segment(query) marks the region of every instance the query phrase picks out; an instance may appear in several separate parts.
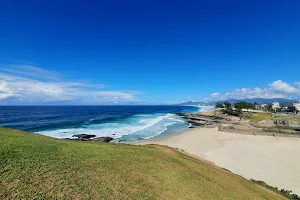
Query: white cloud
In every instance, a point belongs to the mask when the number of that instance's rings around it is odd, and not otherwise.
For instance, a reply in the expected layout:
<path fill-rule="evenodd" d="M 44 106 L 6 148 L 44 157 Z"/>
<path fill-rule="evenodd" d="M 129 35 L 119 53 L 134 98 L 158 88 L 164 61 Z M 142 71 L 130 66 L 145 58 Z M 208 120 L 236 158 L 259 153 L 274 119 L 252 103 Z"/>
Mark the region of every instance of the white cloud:
<path fill-rule="evenodd" d="M 300 89 L 300 82 L 295 82 L 294 84 L 298 86 Z"/>
<path fill-rule="evenodd" d="M 62 74 L 58 72 L 54 71 L 50 71 L 40 68 L 34 66 L 26 65 L 10 65 L 12 66 L 4 67 L 1 70 L 1 71 L 9 74 L 13 74 L 17 76 L 32 78 L 36 79 L 51 80 L 59 80 L 62 76 Z"/>
<path fill-rule="evenodd" d="M 0 100 L 2 99 L 6 99 L 10 97 L 17 96 L 19 96 L 13 92 L 13 91 L 9 89 L 6 82 L 2 81 L 0 81 Z"/>
<path fill-rule="evenodd" d="M 65 80 L 61 74 L 57 72 L 49 71 L 40 68 L 29 66 L 17 66 L 15 67 L 4 68 L 0 69 L 0 101 L 19 103 L 21 104 L 34 103 L 60 102 L 64 101 L 75 102 L 84 104 L 86 103 L 99 104 L 114 103 L 141 102 L 141 100 L 136 99 L 135 96 L 141 92 L 133 91 L 117 91 L 105 90 L 105 84 L 95 84 L 88 81 L 75 81 Z"/>
<path fill-rule="evenodd" d="M 296 88 L 287 83 L 282 81 L 283 80 L 279 80 L 275 81 L 273 83 L 269 84 L 270 89 L 277 92 L 282 93 L 295 94 L 299 93 L 299 89 Z"/>
<path fill-rule="evenodd" d="M 269 86 L 265 88 L 257 88 L 259 87 L 251 88 L 245 88 L 235 89 L 234 91 L 228 92 L 224 94 L 216 93 L 211 94 L 208 98 L 210 100 L 222 100 L 231 99 L 258 98 L 300 98 L 300 88 L 297 88 L 281 80 L 277 80 L 267 85 Z"/>
<path fill-rule="evenodd" d="M 210 95 L 215 98 L 221 95 L 220 94 L 220 93 L 217 92 Z"/>

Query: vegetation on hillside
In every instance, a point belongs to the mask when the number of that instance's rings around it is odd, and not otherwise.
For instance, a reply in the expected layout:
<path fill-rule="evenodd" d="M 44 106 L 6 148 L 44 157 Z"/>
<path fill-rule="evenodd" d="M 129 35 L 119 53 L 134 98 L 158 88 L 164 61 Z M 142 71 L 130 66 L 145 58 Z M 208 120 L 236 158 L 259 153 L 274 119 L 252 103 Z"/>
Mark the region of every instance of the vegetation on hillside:
<path fill-rule="evenodd" d="M 216 108 L 223 108 L 222 112 L 224 113 L 222 114 L 226 114 L 242 118 L 242 108 L 241 104 L 238 104 L 236 108 L 234 109 L 233 110 L 232 104 L 228 102 L 224 102 L 223 104 L 219 103 L 216 104 Z"/>
<path fill-rule="evenodd" d="M 164 146 L 151 145 L 147 146 L 140 146 L 86 142 L 59 140 L 24 132 L 4 128 L 0 128 L 0 199 L 207 199 L 273 199 L 284 199 L 275 193 L 261 189 L 261 187 L 241 177 L 189 156 Z"/>
<path fill-rule="evenodd" d="M 290 105 L 289 107 L 288 105 L 288 109 L 290 112 L 297 113 L 298 115 L 299 111 L 299 109 L 298 111 L 294 105 Z"/>
<path fill-rule="evenodd" d="M 219 102 L 215 104 L 216 108 L 223 108 L 227 109 L 232 107 L 232 106 L 239 110 L 246 109 L 255 109 L 255 108 L 257 105 L 257 103 L 254 103 L 254 104 L 243 101 L 238 101 L 232 105 L 231 103 L 224 101 L 226 102 L 221 103 Z"/>
<path fill-rule="evenodd" d="M 248 118 L 253 122 L 258 122 L 262 120 L 270 119 L 277 120 L 285 120 L 300 121 L 300 117 L 297 116 L 293 117 L 289 116 L 285 117 L 286 116 L 278 117 L 274 116 L 271 114 L 275 112 L 274 111 L 271 104 L 267 105 L 264 107 L 264 111 L 268 111 L 266 112 L 261 112 L 263 113 L 256 112 L 252 112 L 253 110 L 257 109 L 257 103 L 250 103 L 243 101 L 237 101 L 236 103 L 232 104 L 228 102 L 224 101 L 226 102 L 220 103 L 221 102 L 216 103 L 215 107 L 217 108 L 221 108 L 223 113 L 226 114 L 239 117 L 242 118 Z M 287 110 L 291 113 L 298 113 L 297 109 L 293 105 L 289 105 Z M 247 113 L 247 115 L 243 114 L 243 109 L 251 110 L 252 111 Z M 277 111 L 280 112 L 286 111 L 282 108 L 278 108 Z"/>
<path fill-rule="evenodd" d="M 280 189 L 276 187 L 271 186 L 267 184 L 263 181 L 259 181 L 251 179 L 251 181 L 252 181 L 258 184 L 275 192 L 291 200 L 300 200 L 300 196 L 299 196 L 295 194 L 293 194 L 291 190 Z"/>

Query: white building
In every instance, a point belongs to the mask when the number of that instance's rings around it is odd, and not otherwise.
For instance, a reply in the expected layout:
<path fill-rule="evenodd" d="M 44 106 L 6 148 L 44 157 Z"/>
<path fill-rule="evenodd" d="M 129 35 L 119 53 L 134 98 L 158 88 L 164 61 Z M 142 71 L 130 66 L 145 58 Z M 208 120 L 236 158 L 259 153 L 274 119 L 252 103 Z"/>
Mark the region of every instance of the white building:
<path fill-rule="evenodd" d="M 294 102 L 293 105 L 299 112 L 300 110 L 300 101 L 298 102 Z"/>
<path fill-rule="evenodd" d="M 276 112 L 281 108 L 280 105 L 280 103 L 278 102 L 273 102 L 272 105 L 272 109 Z"/>
<path fill-rule="evenodd" d="M 257 106 L 259 110 L 266 110 L 267 104 L 262 104 Z"/>

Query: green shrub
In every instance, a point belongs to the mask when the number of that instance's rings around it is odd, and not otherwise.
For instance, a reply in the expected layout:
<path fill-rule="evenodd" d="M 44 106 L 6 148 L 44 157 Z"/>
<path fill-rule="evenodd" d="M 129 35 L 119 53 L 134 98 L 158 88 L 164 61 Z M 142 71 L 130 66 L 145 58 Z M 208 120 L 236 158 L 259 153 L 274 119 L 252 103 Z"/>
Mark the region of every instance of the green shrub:
<path fill-rule="evenodd" d="M 276 187 L 271 186 L 267 184 L 263 181 L 260 181 L 251 179 L 251 181 L 252 181 L 258 184 L 275 192 L 291 200 L 300 200 L 300 196 L 299 196 L 295 194 L 293 194 L 291 190 L 280 189 L 280 190 Z"/>

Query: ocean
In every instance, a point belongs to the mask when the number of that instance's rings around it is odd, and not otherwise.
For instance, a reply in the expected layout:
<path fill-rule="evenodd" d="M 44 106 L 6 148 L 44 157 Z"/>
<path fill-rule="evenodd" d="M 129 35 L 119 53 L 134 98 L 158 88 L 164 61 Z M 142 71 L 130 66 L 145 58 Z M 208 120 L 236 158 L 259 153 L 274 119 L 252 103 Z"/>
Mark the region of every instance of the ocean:
<path fill-rule="evenodd" d="M 0 126 L 8 127 L 31 132 L 56 138 L 70 138 L 75 134 L 93 134 L 98 137 L 103 136 L 113 137 L 115 142 L 123 142 L 148 139 L 154 137 L 163 137 L 171 134 L 175 134 L 183 131 L 187 129 L 189 125 L 186 121 L 175 114 L 177 112 L 197 112 L 202 111 L 200 107 L 184 106 L 0 106 Z"/>

